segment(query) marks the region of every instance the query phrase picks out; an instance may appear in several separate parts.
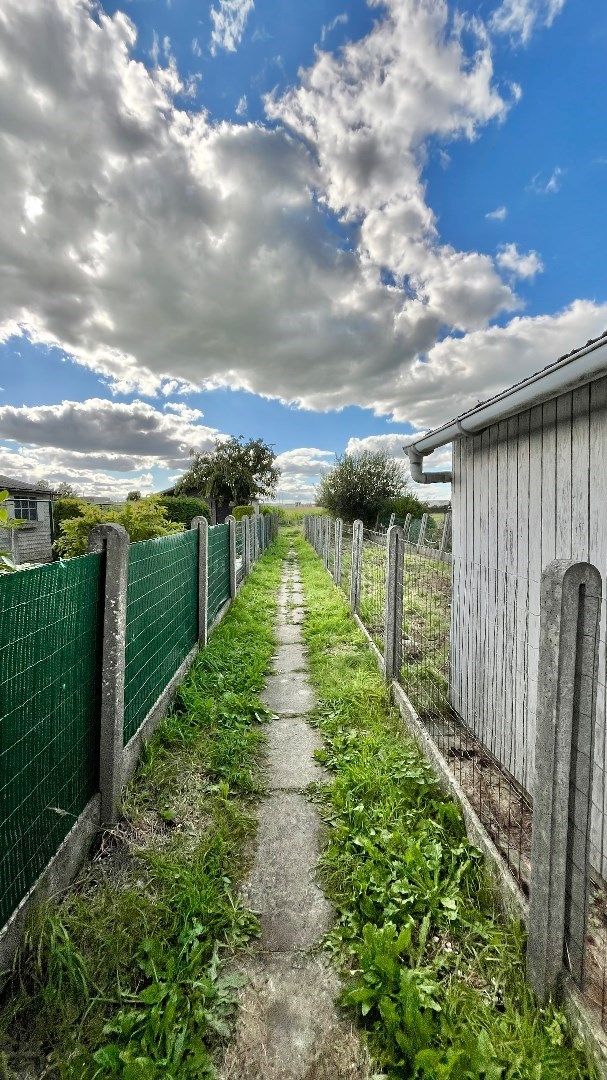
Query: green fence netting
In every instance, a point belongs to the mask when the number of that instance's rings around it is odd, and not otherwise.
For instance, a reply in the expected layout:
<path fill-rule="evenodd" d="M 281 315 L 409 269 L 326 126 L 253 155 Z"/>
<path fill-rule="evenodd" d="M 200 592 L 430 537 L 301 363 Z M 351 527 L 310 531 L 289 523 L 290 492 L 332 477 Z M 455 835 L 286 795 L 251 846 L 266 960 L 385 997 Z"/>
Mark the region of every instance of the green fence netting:
<path fill-rule="evenodd" d="M 229 535 L 229 527 L 226 523 L 209 528 L 208 536 L 208 625 L 211 626 L 224 603 L 230 598 Z"/>
<path fill-rule="evenodd" d="M 0 576 L 0 927 L 4 924 L 54 854 L 97 789 L 99 726 L 101 556 L 93 553 L 82 557 Z"/>
<path fill-rule="evenodd" d="M 138 730 L 152 707 L 198 639 L 198 529 L 136 543 L 130 546 L 127 603 L 124 745 Z"/>

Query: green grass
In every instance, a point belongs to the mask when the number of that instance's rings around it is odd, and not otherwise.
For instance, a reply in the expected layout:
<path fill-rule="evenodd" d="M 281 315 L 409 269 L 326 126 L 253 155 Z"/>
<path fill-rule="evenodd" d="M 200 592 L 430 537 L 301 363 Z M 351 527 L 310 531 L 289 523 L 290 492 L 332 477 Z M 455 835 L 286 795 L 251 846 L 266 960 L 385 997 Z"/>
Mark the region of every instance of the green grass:
<path fill-rule="evenodd" d="M 468 842 L 459 809 L 442 795 L 430 768 L 403 729 L 366 642 L 317 557 L 299 535 L 292 535 L 300 556 L 308 609 L 304 632 L 309 651 L 312 679 L 320 699 L 315 718 L 327 748 L 318 756 L 333 774 L 333 783 L 314 793 L 330 831 L 322 860 L 322 883 L 338 915 L 327 942 L 346 977 L 343 1003 L 367 1030 L 371 1049 L 385 1077 L 422 1080 L 588 1080 L 597 1074 L 558 1007 L 539 1008 L 524 980 L 524 936 L 519 925 L 505 923 L 494 906 L 479 853 Z"/>
<path fill-rule="evenodd" d="M 124 797 L 124 819 L 115 830 L 102 836 L 99 850 L 60 903 L 42 906 L 31 923 L 0 1007 L 0 1077 L 29 1076 L 66 1080 L 200 1080 L 214 1075 L 213 1058 L 230 1029 L 236 981 L 225 974 L 224 958 L 258 931 L 256 919 L 238 902 L 236 887 L 245 867 L 243 851 L 253 831 L 252 802 L 261 792 L 258 764 L 265 714 L 258 697 L 274 646 L 273 625 L 281 561 L 270 552 L 259 563 L 182 686 L 175 709 L 158 728 Z"/>

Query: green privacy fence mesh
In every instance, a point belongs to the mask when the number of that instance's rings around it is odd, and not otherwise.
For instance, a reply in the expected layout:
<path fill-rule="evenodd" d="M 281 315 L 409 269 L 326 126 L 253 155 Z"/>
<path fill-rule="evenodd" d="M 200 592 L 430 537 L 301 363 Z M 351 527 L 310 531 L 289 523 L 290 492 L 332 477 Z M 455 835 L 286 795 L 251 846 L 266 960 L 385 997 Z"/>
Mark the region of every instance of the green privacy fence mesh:
<path fill-rule="evenodd" d="M 75 559 L 0 576 L 0 927 L 31 887 L 97 789 L 99 722 L 101 556 L 89 554 Z"/>
<path fill-rule="evenodd" d="M 223 605 L 230 597 L 229 535 L 229 527 L 226 523 L 209 528 L 208 537 L 208 625 L 210 628 Z"/>
<path fill-rule="evenodd" d="M 129 551 L 129 572 L 127 598 L 124 741 L 125 745 L 140 727 L 147 714 L 197 641 L 198 635 L 198 531 L 190 531 L 132 544 Z"/>

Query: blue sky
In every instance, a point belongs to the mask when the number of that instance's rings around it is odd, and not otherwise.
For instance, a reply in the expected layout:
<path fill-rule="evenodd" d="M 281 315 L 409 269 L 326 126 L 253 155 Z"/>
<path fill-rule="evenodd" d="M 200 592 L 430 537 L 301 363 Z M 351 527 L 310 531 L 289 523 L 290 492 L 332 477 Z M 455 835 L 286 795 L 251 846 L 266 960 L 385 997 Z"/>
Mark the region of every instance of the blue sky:
<path fill-rule="evenodd" d="M 607 176 L 607 8 L 598 0 L 480 0 L 457 9 L 449 0 L 391 0 L 386 4 L 314 0 L 298 5 L 272 0 L 132 0 L 102 5 L 33 0 L 26 15 L 17 0 L 8 0 L 0 27 L 0 160 L 5 181 L 0 199 L 0 472 L 69 481 L 87 494 L 159 489 L 181 471 L 191 448 L 207 449 L 218 433 L 265 437 L 282 457 L 282 498 L 309 499 L 321 468 L 344 450 L 380 446 L 400 455 L 403 434 L 441 422 L 607 328 L 607 274 L 604 255 Z"/>

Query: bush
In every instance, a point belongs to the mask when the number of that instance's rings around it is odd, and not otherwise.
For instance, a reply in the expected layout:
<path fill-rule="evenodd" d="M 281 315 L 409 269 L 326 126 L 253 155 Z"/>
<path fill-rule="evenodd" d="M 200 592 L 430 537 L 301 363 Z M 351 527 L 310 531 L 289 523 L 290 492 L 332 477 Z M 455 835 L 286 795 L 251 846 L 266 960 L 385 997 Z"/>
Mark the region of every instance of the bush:
<path fill-rule="evenodd" d="M 75 497 L 62 497 L 54 500 L 52 504 L 53 538 L 56 539 L 60 536 L 60 528 L 63 521 L 79 517 L 89 508 L 89 504 Z"/>
<path fill-rule="evenodd" d="M 403 462 L 392 457 L 381 451 L 364 451 L 356 455 L 344 455 L 323 477 L 317 491 L 317 505 L 323 506 L 333 515 L 349 522 L 359 519 L 368 527 L 374 527 L 381 512 L 387 501 L 405 495 L 407 485 Z"/>
<path fill-rule="evenodd" d="M 166 509 L 155 499 L 149 498 L 137 502 L 131 501 L 122 506 L 107 510 L 99 507 L 83 504 L 82 512 L 77 516 L 61 522 L 59 538 L 54 545 L 59 555 L 71 557 L 83 554 L 87 551 L 89 534 L 94 525 L 108 523 L 115 523 L 123 525 L 133 542 L 183 531 L 183 525 L 168 520 Z"/>
<path fill-rule="evenodd" d="M 398 522 L 404 522 L 408 514 L 411 514 L 412 518 L 421 518 L 423 514 L 427 511 L 426 505 L 415 495 L 408 493 L 406 495 L 387 500 L 380 514 L 380 523 L 385 524 L 388 522 L 391 515 L 394 514 Z"/>
<path fill-rule="evenodd" d="M 165 508 L 168 521 L 179 523 L 189 529 L 193 518 L 203 515 L 208 521 L 210 516 L 208 504 L 202 499 L 188 496 L 163 496 L 155 500 Z"/>
<path fill-rule="evenodd" d="M 253 506 L 249 505 L 240 505 L 232 508 L 231 513 L 237 521 L 241 520 L 245 517 L 254 516 L 255 511 Z M 268 506 L 260 506 L 259 513 L 263 515 L 268 515 L 276 512 L 276 508 Z"/>

